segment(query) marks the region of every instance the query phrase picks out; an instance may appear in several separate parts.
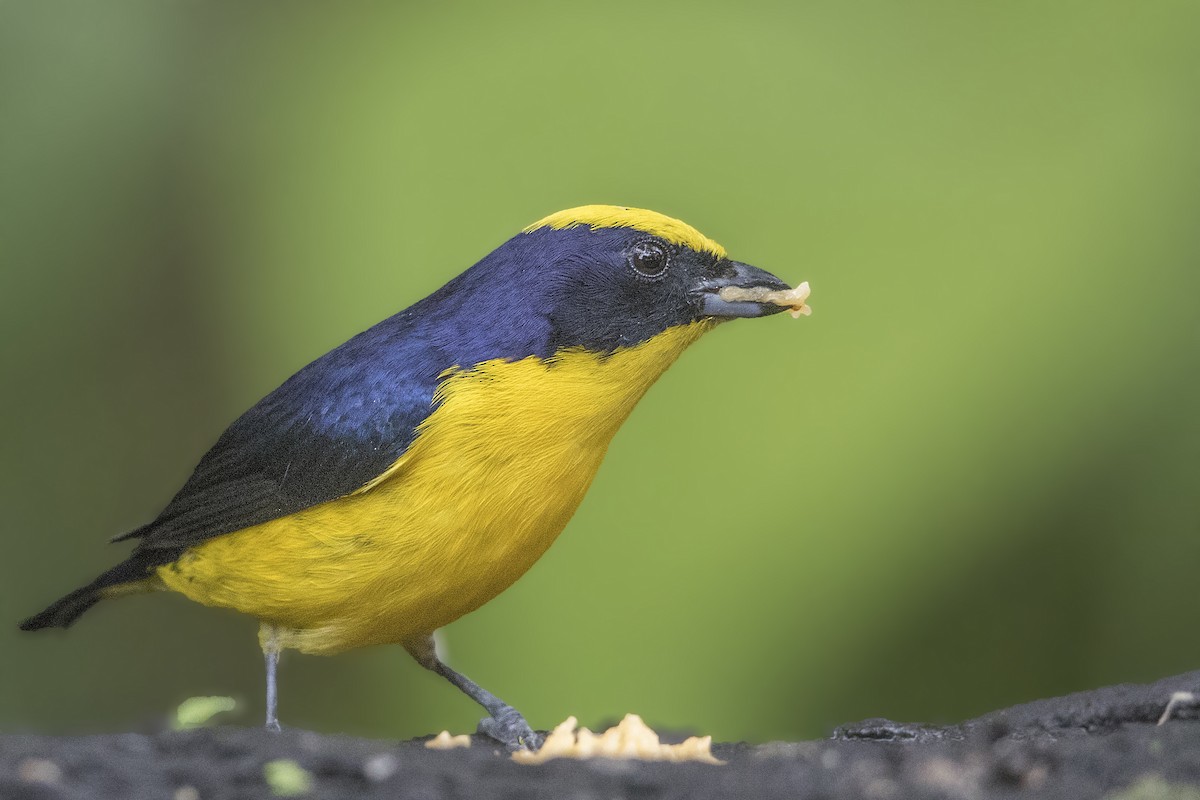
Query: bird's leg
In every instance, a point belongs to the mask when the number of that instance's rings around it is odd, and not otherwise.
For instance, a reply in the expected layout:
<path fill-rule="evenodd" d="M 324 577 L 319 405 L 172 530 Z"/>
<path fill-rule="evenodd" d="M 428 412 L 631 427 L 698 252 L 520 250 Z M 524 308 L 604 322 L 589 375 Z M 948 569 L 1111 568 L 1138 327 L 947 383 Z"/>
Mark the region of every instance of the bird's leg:
<path fill-rule="evenodd" d="M 264 653 L 266 669 L 266 717 L 265 726 L 268 731 L 278 732 L 282 729 L 277 718 L 277 690 L 276 675 L 280 648 L 279 648 L 277 631 L 274 627 L 264 623 L 260 629 L 260 641 Z"/>
<path fill-rule="evenodd" d="M 522 750 L 538 750 L 542 744 L 542 737 L 534 732 L 522 715 L 517 710 L 466 677 L 447 666 L 437 655 L 435 643 L 432 636 L 419 641 L 406 643 L 405 648 L 424 667 L 442 676 L 483 707 L 491 715 L 480 721 L 477 732 L 498 741 L 511 751 Z"/>

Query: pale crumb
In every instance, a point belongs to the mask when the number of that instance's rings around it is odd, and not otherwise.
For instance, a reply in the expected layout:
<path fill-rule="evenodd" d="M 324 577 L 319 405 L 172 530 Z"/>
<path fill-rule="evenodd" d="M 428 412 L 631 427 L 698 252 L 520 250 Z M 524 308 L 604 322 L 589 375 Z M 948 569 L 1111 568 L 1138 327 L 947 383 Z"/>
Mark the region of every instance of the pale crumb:
<path fill-rule="evenodd" d="M 62 779 L 62 770 L 56 763 L 47 759 L 29 757 L 20 762 L 17 772 L 19 778 L 23 783 L 40 784 L 50 786 L 54 786 L 60 783 Z"/>
<path fill-rule="evenodd" d="M 379 783 L 388 780 L 398 771 L 400 764 L 399 759 L 391 753 L 382 753 L 370 757 L 363 765 L 364 776 L 373 783 Z"/>
<path fill-rule="evenodd" d="M 635 714 L 627 714 L 621 723 L 599 735 L 586 728 L 577 729 L 577 718 L 570 717 L 551 732 L 538 752 L 518 751 L 512 754 L 513 760 L 527 764 L 539 764 L 553 758 L 563 757 L 581 759 L 594 757 L 667 761 L 697 761 L 713 764 L 725 764 L 711 754 L 711 736 L 692 737 L 677 745 L 660 744 L 658 735 Z"/>
<path fill-rule="evenodd" d="M 806 280 L 791 290 L 768 290 L 762 287 L 754 288 L 747 288 L 727 286 L 721 289 L 717 295 L 726 302 L 739 302 L 746 301 L 751 302 L 768 303 L 788 308 L 793 318 L 811 315 L 811 308 L 805 304 L 811 292 L 809 284 Z"/>
<path fill-rule="evenodd" d="M 464 734 L 460 735 L 452 735 L 445 729 L 433 739 L 425 743 L 426 748 L 433 749 L 452 749 L 461 747 L 465 748 L 470 747 L 471 741 L 470 736 Z"/>
<path fill-rule="evenodd" d="M 1185 691 L 1177 691 L 1172 694 L 1162 714 L 1157 722 L 1158 727 L 1164 725 L 1171 717 L 1175 709 L 1181 706 L 1194 705 L 1197 701 L 1197 696 L 1191 692 Z"/>

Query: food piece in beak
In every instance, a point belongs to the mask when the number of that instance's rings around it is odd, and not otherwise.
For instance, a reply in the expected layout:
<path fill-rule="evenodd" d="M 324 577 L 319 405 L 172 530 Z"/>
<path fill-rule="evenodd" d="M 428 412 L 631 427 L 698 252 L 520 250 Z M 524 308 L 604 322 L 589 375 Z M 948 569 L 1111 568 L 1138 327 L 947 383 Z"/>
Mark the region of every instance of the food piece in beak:
<path fill-rule="evenodd" d="M 802 315 L 807 316 L 811 314 L 811 308 L 805 304 L 811 292 L 809 284 L 806 280 L 794 288 L 786 290 L 771 290 L 764 287 L 756 287 L 746 288 L 734 286 L 728 286 L 721 288 L 718 294 L 721 300 L 728 302 L 753 302 L 777 305 L 789 309 L 793 318 L 798 318 Z"/>

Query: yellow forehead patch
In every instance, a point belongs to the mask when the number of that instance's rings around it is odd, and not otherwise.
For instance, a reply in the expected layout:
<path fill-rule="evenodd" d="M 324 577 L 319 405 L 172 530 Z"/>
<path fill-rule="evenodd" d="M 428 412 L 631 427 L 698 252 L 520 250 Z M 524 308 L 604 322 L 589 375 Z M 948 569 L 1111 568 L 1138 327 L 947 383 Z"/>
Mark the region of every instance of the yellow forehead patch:
<path fill-rule="evenodd" d="M 727 257 L 725 248 L 682 221 L 650 210 L 604 205 L 588 205 L 556 212 L 527 227 L 524 232 L 531 232 L 542 228 L 563 229 L 586 225 L 593 230 L 604 228 L 629 228 L 641 231 L 674 244 L 685 246 L 697 251 L 711 253 L 721 258 Z"/>

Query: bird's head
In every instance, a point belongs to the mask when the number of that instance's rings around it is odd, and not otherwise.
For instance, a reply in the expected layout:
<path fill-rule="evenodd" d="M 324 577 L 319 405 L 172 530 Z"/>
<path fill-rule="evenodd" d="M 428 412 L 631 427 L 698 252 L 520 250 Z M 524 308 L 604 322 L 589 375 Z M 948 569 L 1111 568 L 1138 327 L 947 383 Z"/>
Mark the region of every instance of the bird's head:
<path fill-rule="evenodd" d="M 532 355 L 545 358 L 565 349 L 580 349 L 603 354 L 638 346 L 673 328 L 699 334 L 718 322 L 734 318 L 766 316 L 787 308 L 767 302 L 723 299 L 720 292 L 727 287 L 766 291 L 785 291 L 789 286 L 772 274 L 728 258 L 724 248 L 682 221 L 648 210 L 594 204 L 557 212 L 528 227 L 429 297 L 398 315 L 394 321 L 422 328 L 421 339 L 437 346 L 460 366 L 496 358 L 516 360 Z"/>
<path fill-rule="evenodd" d="M 724 301 L 718 294 L 723 287 L 786 291 L 789 285 L 766 271 L 729 259 L 724 248 L 682 221 L 648 210 L 600 205 L 563 210 L 534 223 L 491 256 L 508 273 L 521 295 L 510 299 L 524 312 L 531 311 L 546 322 L 552 350 L 571 346 L 607 352 L 641 343 L 674 326 L 772 314 L 785 309 L 769 303 Z"/>

